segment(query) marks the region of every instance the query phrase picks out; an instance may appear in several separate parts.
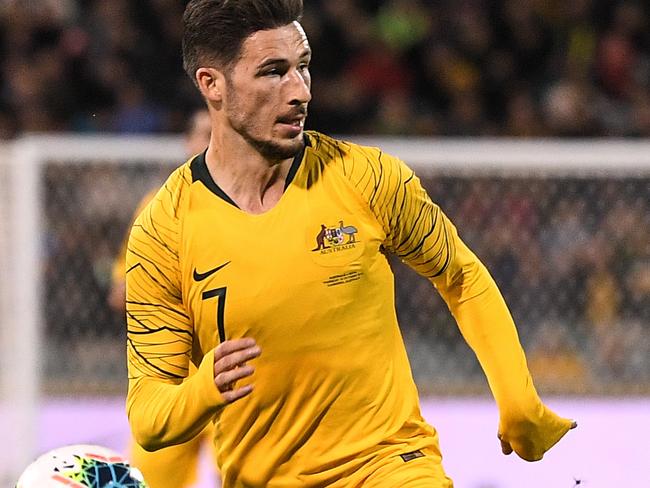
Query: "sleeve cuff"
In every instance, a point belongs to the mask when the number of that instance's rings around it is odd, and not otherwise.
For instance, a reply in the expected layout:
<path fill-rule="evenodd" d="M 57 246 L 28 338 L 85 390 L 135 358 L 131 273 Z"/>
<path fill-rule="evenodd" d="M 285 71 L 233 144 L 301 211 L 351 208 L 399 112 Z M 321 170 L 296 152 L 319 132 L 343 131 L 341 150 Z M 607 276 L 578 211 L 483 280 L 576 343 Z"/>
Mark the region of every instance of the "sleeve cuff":
<path fill-rule="evenodd" d="M 216 407 L 224 405 L 226 403 L 222 395 L 218 390 L 214 380 L 214 348 L 204 356 L 199 366 L 197 374 L 199 381 L 197 382 L 202 394 L 196 397 L 203 399 L 207 407 Z"/>

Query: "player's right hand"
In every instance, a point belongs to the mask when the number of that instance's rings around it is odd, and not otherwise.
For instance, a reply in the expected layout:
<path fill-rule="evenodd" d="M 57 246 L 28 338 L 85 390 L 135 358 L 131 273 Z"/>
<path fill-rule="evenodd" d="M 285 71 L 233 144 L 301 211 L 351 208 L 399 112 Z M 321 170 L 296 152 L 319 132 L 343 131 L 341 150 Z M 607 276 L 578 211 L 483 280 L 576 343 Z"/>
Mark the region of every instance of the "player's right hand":
<path fill-rule="evenodd" d="M 253 389 L 253 385 L 249 384 L 239 387 L 235 386 L 237 381 L 251 376 L 254 372 L 254 367 L 245 363 L 250 360 L 258 357 L 261 353 L 261 349 L 251 337 L 224 341 L 215 348 L 214 359 L 214 382 L 226 403 L 231 403 L 250 394 Z"/>

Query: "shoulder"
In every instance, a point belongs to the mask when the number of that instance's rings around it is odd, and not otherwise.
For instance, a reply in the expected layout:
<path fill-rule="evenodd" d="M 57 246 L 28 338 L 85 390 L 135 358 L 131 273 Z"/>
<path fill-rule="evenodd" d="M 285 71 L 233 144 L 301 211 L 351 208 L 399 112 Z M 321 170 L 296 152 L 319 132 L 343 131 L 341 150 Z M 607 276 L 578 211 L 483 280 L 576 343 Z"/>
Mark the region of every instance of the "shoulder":
<path fill-rule="evenodd" d="M 345 176 L 354 181 L 369 175 L 389 174 L 398 171 L 404 171 L 407 167 L 396 157 L 386 153 L 379 147 L 367 146 L 339 139 L 314 131 L 307 131 L 307 136 L 310 143 L 310 150 L 320 161 L 325 166 L 339 169 Z"/>
<path fill-rule="evenodd" d="M 187 205 L 189 190 L 192 182 L 190 166 L 190 160 L 176 169 L 153 196 L 136 218 L 132 227 L 127 250 L 143 256 L 156 256 L 156 260 L 165 259 L 171 262 L 178 260 L 178 251 L 181 240 L 183 216 Z M 127 251 L 127 265 L 129 255 Z"/>
<path fill-rule="evenodd" d="M 325 163 L 329 165 L 340 165 L 344 166 L 354 161 L 361 163 L 366 162 L 370 163 L 380 160 L 382 152 L 379 148 L 360 145 L 352 142 L 339 139 L 314 131 L 306 131 L 309 142 L 310 150 Z"/>
<path fill-rule="evenodd" d="M 314 166 L 321 167 L 322 172 L 333 169 L 353 186 L 369 204 L 373 205 L 378 198 L 385 194 L 391 194 L 414 178 L 414 172 L 398 158 L 384 152 L 381 148 L 366 146 L 333 138 L 310 130 L 307 134 L 311 145 L 309 149 L 313 154 L 317 162 Z"/>
<path fill-rule="evenodd" d="M 189 160 L 171 173 L 171 174 L 160 188 L 151 192 L 145 199 L 148 200 L 137 218 L 135 223 L 144 224 L 151 222 L 178 221 L 181 215 L 184 201 L 187 197 L 189 189 L 192 183 L 191 166 L 192 160 Z"/>

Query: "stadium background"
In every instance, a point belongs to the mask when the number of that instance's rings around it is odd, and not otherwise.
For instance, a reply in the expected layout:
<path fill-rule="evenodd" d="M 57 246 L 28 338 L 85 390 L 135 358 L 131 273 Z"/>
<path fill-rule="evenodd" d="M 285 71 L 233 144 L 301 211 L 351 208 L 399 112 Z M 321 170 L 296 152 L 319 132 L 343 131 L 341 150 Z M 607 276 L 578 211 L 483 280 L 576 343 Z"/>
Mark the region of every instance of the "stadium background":
<path fill-rule="evenodd" d="M 622 137 L 631 144 L 650 139 L 650 13 L 644 2 L 579 0 L 573 1 L 306 1 L 304 25 L 313 48 L 313 93 L 307 127 L 334 134 L 430 137 L 431 145 L 450 137 L 584 140 Z M 596 401 L 610 416 L 621 418 L 618 400 L 649 409 L 650 375 L 650 170 L 622 174 L 612 165 L 610 175 L 520 172 L 516 176 L 457 171 L 429 171 L 422 175 L 425 186 L 456 223 L 465 239 L 491 270 L 513 311 L 539 390 L 572 407 Z M 13 163 L 10 148 L 31 133 L 127 136 L 178 133 L 184 129 L 188 115 L 201 103 L 182 70 L 179 51 L 182 0 L 46 0 L 0 1 L 0 131 L 2 163 Z M 111 264 L 139 198 L 169 173 L 172 161 L 57 161 L 42 165 L 39 199 L 44 210 L 38 236 L 41 246 L 43 351 L 39 351 L 43 416 L 53 415 L 49 407 L 68 401 L 83 411 L 81 397 L 96 409 L 119 403 L 125 388 L 124 320 L 107 306 Z M 418 387 L 431 401 L 471 415 L 473 405 L 488 394 L 480 369 L 430 285 L 396 262 L 398 311 Z M 18 189 L 8 187 L 7 164 L 0 165 L 0 217 Z M 76 440 L 100 442 L 105 436 L 80 430 Z M 3 224 L 0 242 L 9 240 L 15 229 Z M 19 327 L 5 319 L 2 334 L 14 334 Z M 628 459 L 619 471 L 641 469 Z M 494 413 L 487 410 L 487 428 L 494 430 Z M 637 418 L 630 404 L 624 402 L 627 418 Z M 510 486 L 494 477 L 492 486 L 504 488 Z M 5 371 L 21 366 L 4 362 Z M 443 433 L 441 420 L 430 419 Z"/>

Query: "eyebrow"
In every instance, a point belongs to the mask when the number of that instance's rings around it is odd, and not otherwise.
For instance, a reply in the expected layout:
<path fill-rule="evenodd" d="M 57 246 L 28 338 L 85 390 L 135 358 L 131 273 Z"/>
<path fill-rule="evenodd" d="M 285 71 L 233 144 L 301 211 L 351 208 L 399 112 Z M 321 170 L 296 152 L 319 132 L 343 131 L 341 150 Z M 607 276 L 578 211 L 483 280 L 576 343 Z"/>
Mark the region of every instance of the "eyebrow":
<path fill-rule="evenodd" d="M 278 64 L 283 64 L 288 63 L 287 58 L 271 58 L 266 60 L 259 65 L 258 65 L 257 69 L 262 69 L 266 67 Z M 301 59 L 308 57 L 311 58 L 312 52 L 310 49 L 306 49 L 299 57 Z"/>
<path fill-rule="evenodd" d="M 266 67 L 279 64 L 283 64 L 287 63 L 287 62 L 286 58 L 272 58 L 266 60 L 258 66 L 258 69 L 262 69 Z"/>

